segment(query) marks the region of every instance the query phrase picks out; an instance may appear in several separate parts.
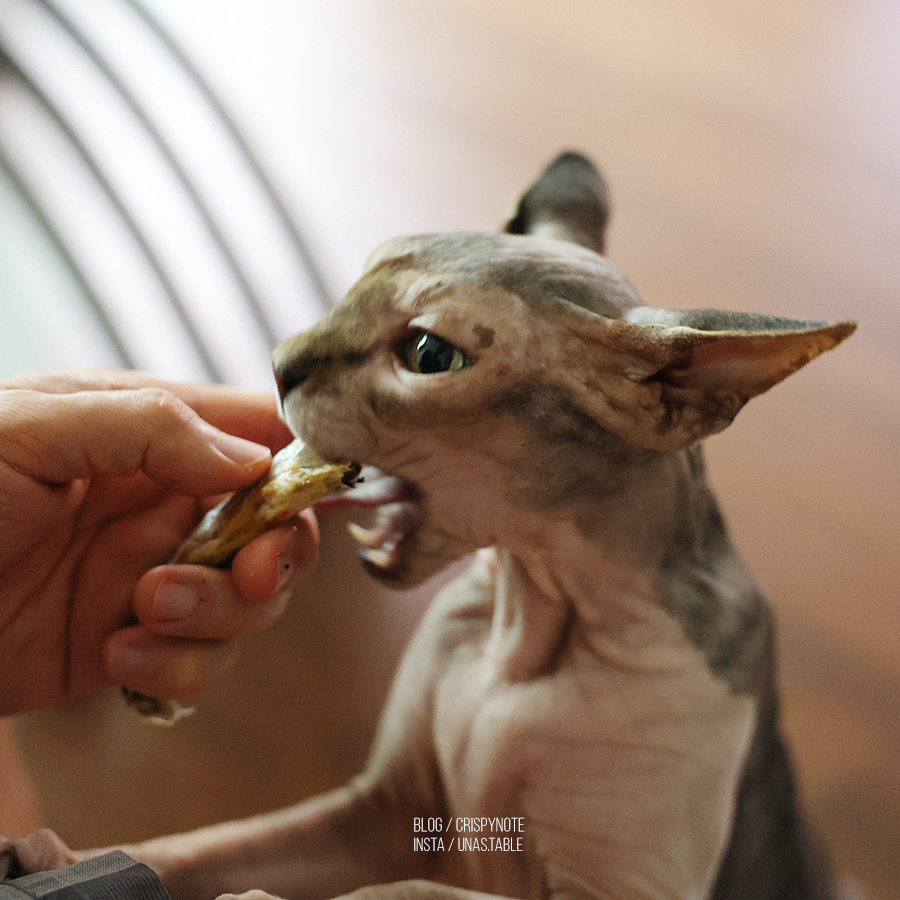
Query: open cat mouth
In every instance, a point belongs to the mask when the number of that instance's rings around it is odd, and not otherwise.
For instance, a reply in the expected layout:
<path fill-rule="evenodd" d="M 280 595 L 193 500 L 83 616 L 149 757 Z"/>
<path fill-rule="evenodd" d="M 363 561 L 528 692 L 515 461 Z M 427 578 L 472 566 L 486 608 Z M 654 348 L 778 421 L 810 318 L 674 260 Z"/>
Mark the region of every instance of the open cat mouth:
<path fill-rule="evenodd" d="M 348 492 L 331 496 L 317 504 L 317 508 L 351 507 L 376 510 L 375 520 L 371 528 L 352 523 L 349 527 L 350 533 L 360 547 L 360 556 L 367 569 L 377 577 L 394 580 L 402 577 L 405 545 L 421 521 L 418 493 L 414 485 L 399 478 L 384 473 L 372 466 L 364 466 L 356 486 Z"/>

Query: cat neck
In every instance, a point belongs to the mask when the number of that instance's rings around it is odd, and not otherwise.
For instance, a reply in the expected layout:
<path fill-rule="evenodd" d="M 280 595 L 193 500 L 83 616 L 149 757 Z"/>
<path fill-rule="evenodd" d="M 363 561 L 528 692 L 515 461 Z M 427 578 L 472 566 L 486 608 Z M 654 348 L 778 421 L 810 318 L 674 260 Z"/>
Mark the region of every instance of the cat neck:
<path fill-rule="evenodd" d="M 695 451 L 660 455 L 636 471 L 611 498 L 581 504 L 576 515 L 522 517 L 516 532 L 495 549 L 495 602 L 489 651 L 509 681 L 528 680 L 552 668 L 574 630 L 595 653 L 618 665 L 642 669 L 663 667 L 683 661 L 685 652 L 695 655 L 682 627 L 664 607 L 668 589 L 666 571 L 704 565 L 702 548 L 707 544 L 705 507 L 712 501 L 702 476 L 702 462 Z"/>

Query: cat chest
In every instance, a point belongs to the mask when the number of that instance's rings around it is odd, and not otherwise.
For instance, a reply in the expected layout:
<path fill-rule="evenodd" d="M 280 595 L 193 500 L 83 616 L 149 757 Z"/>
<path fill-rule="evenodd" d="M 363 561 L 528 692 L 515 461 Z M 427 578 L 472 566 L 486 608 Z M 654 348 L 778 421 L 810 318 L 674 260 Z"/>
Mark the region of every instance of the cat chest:
<path fill-rule="evenodd" d="M 519 683 L 506 682 L 486 650 L 486 640 L 475 640 L 458 649 L 448 664 L 435 696 L 435 740 L 450 816 L 461 821 L 520 819 L 516 849 L 503 855 L 466 853 L 460 861 L 470 885 L 482 890 L 533 893 L 537 885 L 563 890 L 591 885 L 594 892 L 628 892 L 650 883 L 660 889 L 648 896 L 687 896 L 706 889 L 713 879 L 726 844 L 742 764 L 752 733 L 756 710 L 752 699 L 735 696 L 701 666 L 663 673 L 637 673 L 604 668 L 587 647 L 569 646 L 554 673 Z"/>

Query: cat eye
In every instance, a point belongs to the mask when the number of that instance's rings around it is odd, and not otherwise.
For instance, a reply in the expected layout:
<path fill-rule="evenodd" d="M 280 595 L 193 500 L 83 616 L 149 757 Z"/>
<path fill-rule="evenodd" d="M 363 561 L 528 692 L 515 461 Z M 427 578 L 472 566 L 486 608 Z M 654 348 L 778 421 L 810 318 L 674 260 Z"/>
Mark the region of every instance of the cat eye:
<path fill-rule="evenodd" d="M 463 351 L 449 342 L 432 333 L 427 332 L 416 335 L 400 349 L 400 358 L 410 371 L 419 374 L 432 374 L 457 371 L 470 365 L 470 361 Z"/>

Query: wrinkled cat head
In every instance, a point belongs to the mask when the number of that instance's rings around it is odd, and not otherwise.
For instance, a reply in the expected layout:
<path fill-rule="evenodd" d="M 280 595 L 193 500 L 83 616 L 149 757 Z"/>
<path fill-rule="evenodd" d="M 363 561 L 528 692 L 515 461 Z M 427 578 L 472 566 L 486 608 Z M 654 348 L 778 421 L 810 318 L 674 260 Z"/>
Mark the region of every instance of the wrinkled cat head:
<path fill-rule="evenodd" d="M 384 506 L 376 529 L 357 533 L 373 570 L 410 582 L 420 581 L 470 549 L 500 542 L 533 515 L 563 516 L 615 493 L 623 475 L 659 453 L 675 453 L 729 424 L 743 404 L 852 333 L 853 323 L 830 325 L 706 310 L 683 312 L 645 308 L 626 279 L 596 250 L 603 249 L 607 210 L 605 185 L 584 157 L 564 153 L 526 193 L 504 233 L 427 235 L 390 241 L 373 254 L 361 279 L 329 316 L 313 329 L 282 344 L 275 352 L 275 366 L 289 425 L 325 457 L 357 459 L 397 478 L 357 500 Z"/>

